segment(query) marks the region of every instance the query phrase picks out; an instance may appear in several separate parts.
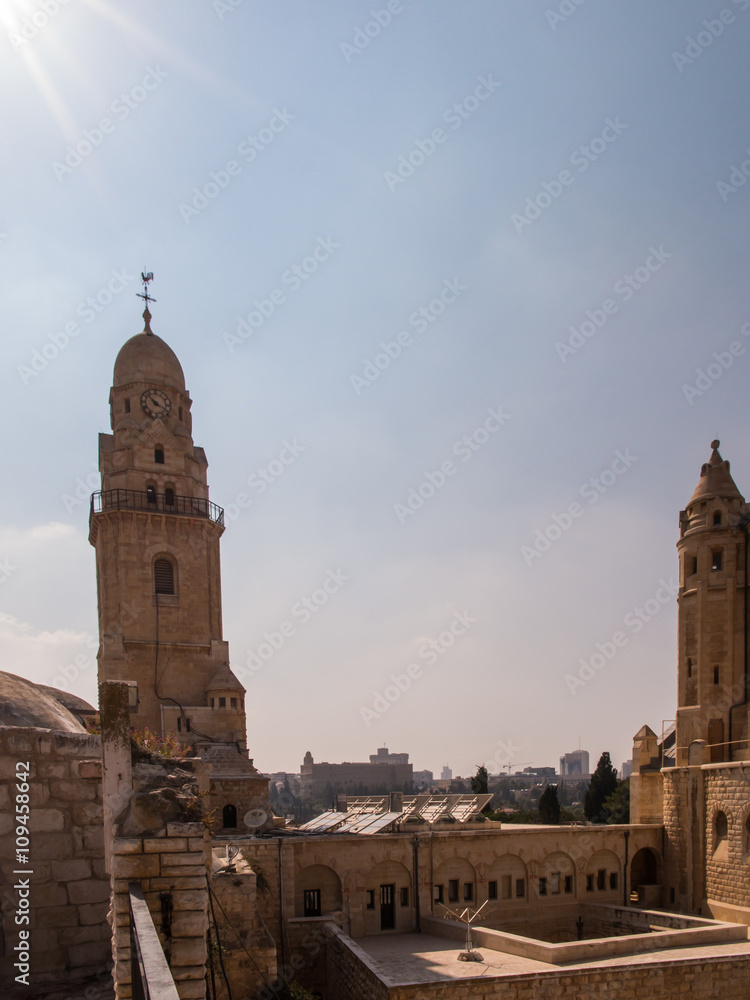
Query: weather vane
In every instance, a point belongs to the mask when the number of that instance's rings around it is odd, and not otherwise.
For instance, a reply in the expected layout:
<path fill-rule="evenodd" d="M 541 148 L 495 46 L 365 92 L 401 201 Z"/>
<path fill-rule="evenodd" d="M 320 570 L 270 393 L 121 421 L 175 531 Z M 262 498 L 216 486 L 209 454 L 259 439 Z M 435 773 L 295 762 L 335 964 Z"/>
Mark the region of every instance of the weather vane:
<path fill-rule="evenodd" d="M 145 309 L 143 315 L 145 322 L 145 327 L 144 332 L 148 333 L 152 333 L 150 326 L 150 320 L 151 316 L 149 308 L 150 301 L 157 302 L 154 298 L 149 295 L 148 286 L 154 277 L 153 272 L 141 272 L 141 278 L 143 285 L 143 293 L 136 293 L 137 296 L 142 298 L 145 302 Z"/>

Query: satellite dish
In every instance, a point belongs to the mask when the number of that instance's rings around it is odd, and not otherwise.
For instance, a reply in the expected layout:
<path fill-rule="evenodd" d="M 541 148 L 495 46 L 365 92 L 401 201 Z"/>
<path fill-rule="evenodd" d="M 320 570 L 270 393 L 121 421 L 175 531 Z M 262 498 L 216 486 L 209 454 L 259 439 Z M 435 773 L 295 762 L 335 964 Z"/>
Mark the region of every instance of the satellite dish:
<path fill-rule="evenodd" d="M 251 829 L 255 829 L 262 826 L 267 821 L 268 815 L 264 809 L 256 808 L 248 811 L 244 817 L 245 826 Z"/>

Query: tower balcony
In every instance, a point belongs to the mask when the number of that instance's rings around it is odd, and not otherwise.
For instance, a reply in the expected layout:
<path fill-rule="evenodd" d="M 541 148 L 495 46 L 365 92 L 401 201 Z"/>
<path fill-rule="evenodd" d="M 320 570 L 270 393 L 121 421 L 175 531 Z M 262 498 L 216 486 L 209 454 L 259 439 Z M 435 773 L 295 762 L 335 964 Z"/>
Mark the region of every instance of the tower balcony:
<path fill-rule="evenodd" d="M 91 497 L 90 520 L 91 525 L 94 515 L 114 510 L 130 510 L 207 519 L 224 528 L 224 509 L 206 499 L 176 495 L 170 492 L 161 494 L 154 490 L 140 491 L 124 489 L 93 492 Z"/>

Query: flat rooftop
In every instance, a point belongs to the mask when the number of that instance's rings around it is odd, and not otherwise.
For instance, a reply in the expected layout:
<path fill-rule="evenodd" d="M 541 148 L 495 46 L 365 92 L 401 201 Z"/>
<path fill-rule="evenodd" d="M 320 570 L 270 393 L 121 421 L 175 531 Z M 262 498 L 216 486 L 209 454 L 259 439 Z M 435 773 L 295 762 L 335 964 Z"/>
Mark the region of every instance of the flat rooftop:
<path fill-rule="evenodd" d="M 485 958 L 483 963 L 459 962 L 456 955 L 463 949 L 462 943 L 427 934 L 405 933 L 394 933 L 356 939 L 356 943 L 373 961 L 380 973 L 395 985 L 404 985 L 473 978 L 521 975 L 543 972 L 559 972 L 579 968 L 650 964 L 710 957 L 744 956 L 750 959 L 750 941 L 741 941 L 695 947 L 662 949 L 638 955 L 627 955 L 560 966 L 495 951 L 482 947 L 475 948 Z"/>

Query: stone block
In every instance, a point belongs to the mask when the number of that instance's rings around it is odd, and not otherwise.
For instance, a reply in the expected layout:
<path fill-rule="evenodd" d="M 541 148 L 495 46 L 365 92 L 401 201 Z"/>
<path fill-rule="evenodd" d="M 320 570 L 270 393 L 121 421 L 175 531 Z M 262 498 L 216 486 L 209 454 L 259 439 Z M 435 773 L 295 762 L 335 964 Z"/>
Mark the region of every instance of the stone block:
<path fill-rule="evenodd" d="M 179 854 L 167 854 L 162 857 L 161 863 L 164 868 L 168 868 L 175 865 L 193 865 L 205 868 L 205 858 L 202 852 L 189 852 L 185 851 Z"/>
<path fill-rule="evenodd" d="M 207 905 L 207 891 L 189 891 L 174 891 L 172 897 L 174 910 L 203 910 Z"/>
<path fill-rule="evenodd" d="M 74 823 L 79 826 L 83 827 L 103 824 L 103 809 L 101 804 L 93 801 L 88 802 L 78 802 L 73 805 L 72 815 Z M 86 788 L 85 785 L 80 787 Z"/>
<path fill-rule="evenodd" d="M 33 776 L 37 778 L 46 779 L 66 779 L 69 775 L 69 765 L 67 761 L 42 760 L 35 762 L 33 769 Z"/>
<path fill-rule="evenodd" d="M 65 886 L 47 884 L 38 886 L 38 888 L 32 880 L 32 906 L 36 908 L 42 908 L 50 906 L 65 906 L 70 900 Z"/>
<path fill-rule="evenodd" d="M 57 809 L 34 809 L 31 814 L 31 820 L 30 827 L 32 834 L 36 833 L 53 832 L 62 832 L 65 828 L 65 818 L 62 812 Z"/>
<path fill-rule="evenodd" d="M 82 904 L 78 907 L 79 921 L 82 926 L 97 925 L 101 925 L 106 921 L 109 908 L 109 901 L 93 904 Z"/>
<path fill-rule="evenodd" d="M 176 876 L 180 873 L 170 872 L 173 877 L 169 878 L 154 878 L 150 880 L 150 890 L 155 891 L 194 890 L 205 889 L 206 885 L 206 881 L 205 874 L 198 876 L 181 877 L 176 882 Z"/>
<path fill-rule="evenodd" d="M 208 925 L 208 918 L 206 913 L 198 910 L 186 910 L 174 914 L 172 922 L 172 934 L 173 938 L 191 937 L 200 937 L 205 936 Z"/>
<path fill-rule="evenodd" d="M 78 776 L 83 779 L 96 779 L 101 780 L 102 774 L 102 760 L 92 760 L 90 761 L 80 761 L 77 766 Z"/>
<path fill-rule="evenodd" d="M 47 782 L 40 782 L 32 781 L 30 784 L 30 803 L 33 812 L 37 808 L 46 806 L 50 798 L 50 791 Z M 52 805 L 62 805 L 62 803 L 55 803 Z"/>
<path fill-rule="evenodd" d="M 75 802 L 92 801 L 95 797 L 95 790 L 88 784 L 79 781 L 67 779 L 51 779 L 49 785 L 51 794 L 56 798 L 71 802 Z"/>
<path fill-rule="evenodd" d="M 198 980 L 187 980 L 180 982 L 177 988 L 180 1000 L 204 1000 L 205 994 L 205 982 Z"/>
<path fill-rule="evenodd" d="M 109 900 L 110 892 L 110 887 L 108 882 L 91 879 L 77 882 L 71 882 L 67 884 L 68 895 L 71 903 L 78 904 L 90 904 L 101 903 Z"/>
<path fill-rule="evenodd" d="M 90 878 L 92 874 L 92 870 L 90 861 L 83 859 L 73 860 L 54 862 L 51 864 L 53 879 L 57 882 L 64 882 L 73 881 Z"/>
<path fill-rule="evenodd" d="M 50 834 L 36 834 L 33 839 L 32 848 L 34 860 L 56 860 L 62 857 L 70 857 L 72 853 L 72 840 L 70 834 Z"/>
<path fill-rule="evenodd" d="M 12 815 L 7 813 L 0 814 L 0 836 L 5 836 L 11 834 L 14 828 L 14 819 Z"/>
<path fill-rule="evenodd" d="M 177 877 L 183 877 L 189 879 L 197 878 L 202 872 L 203 876 L 201 883 L 205 885 L 205 865 L 192 865 L 186 866 L 176 865 L 172 867 L 163 868 L 163 873 L 172 877 L 172 885 Z M 180 884 L 180 888 L 184 887 Z"/>
<path fill-rule="evenodd" d="M 118 855 L 135 854 L 141 854 L 143 850 L 142 845 L 142 840 L 135 838 L 121 838 L 119 837 L 115 839 L 113 846 L 113 853 Z"/>
<path fill-rule="evenodd" d="M 78 922 L 78 915 L 76 907 L 72 905 L 60 905 L 36 909 L 35 917 L 37 926 L 41 928 L 68 927 L 76 926 Z"/>
<path fill-rule="evenodd" d="M 172 837 L 174 838 L 145 838 L 143 842 L 143 848 L 146 853 L 152 853 L 156 852 L 160 853 L 187 852 L 187 838 Z"/>
<path fill-rule="evenodd" d="M 188 849 L 191 851 L 204 851 L 206 845 L 204 837 L 190 837 L 188 844 Z"/>
<path fill-rule="evenodd" d="M 114 875 L 120 878 L 135 879 L 146 878 L 160 875 L 159 859 L 157 855 L 142 855 L 113 856 L 112 861 Z"/>
<path fill-rule="evenodd" d="M 105 939 L 109 941 L 111 932 L 108 926 L 93 925 L 82 927 L 61 928 L 58 932 L 60 943 L 64 945 L 78 945 L 97 941 L 101 941 Z"/>
<path fill-rule="evenodd" d="M 188 965 L 201 966 L 205 964 L 207 957 L 206 940 L 202 937 L 198 938 L 187 938 L 173 939 L 171 947 L 171 961 L 176 965 L 186 966 Z"/>
<path fill-rule="evenodd" d="M 69 948 L 70 962 L 73 968 L 77 967 L 94 966 L 100 965 L 110 956 L 110 943 L 108 939 L 107 941 L 91 942 L 78 945 L 73 945 Z"/>

